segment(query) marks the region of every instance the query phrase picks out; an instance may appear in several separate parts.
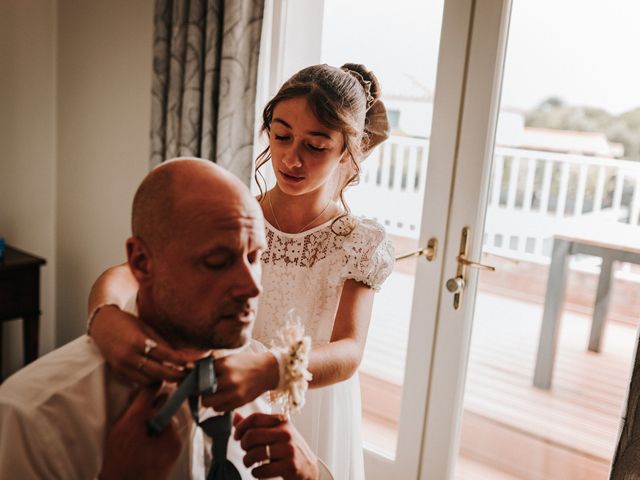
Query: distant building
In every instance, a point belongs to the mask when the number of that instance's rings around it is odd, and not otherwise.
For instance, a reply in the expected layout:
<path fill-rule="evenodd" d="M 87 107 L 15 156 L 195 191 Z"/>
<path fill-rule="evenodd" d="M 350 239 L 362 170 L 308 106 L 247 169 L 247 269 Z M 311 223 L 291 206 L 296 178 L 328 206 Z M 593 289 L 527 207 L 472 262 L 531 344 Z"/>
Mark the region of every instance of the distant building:
<path fill-rule="evenodd" d="M 620 158 L 624 157 L 624 145 L 617 143 L 609 142 L 603 132 L 583 132 L 541 128 L 525 127 L 524 122 L 525 112 L 507 107 L 500 111 L 496 136 L 496 144 L 502 146 L 561 153 Z M 432 124 L 433 104 L 433 92 L 409 75 L 399 74 L 383 92 L 383 99 L 387 108 L 392 135 L 422 138 L 429 138 Z"/>
<path fill-rule="evenodd" d="M 410 75 L 398 73 L 391 78 L 385 77 L 385 85 L 383 89 L 383 96 L 389 119 L 392 135 L 426 138 L 430 136 L 433 107 L 433 92 Z"/>
<path fill-rule="evenodd" d="M 604 134 L 599 132 L 581 132 L 541 128 L 525 127 L 520 145 L 516 146 L 523 148 L 591 156 L 598 156 L 616 158 L 622 158 L 624 155 L 624 146 L 619 143 L 609 142 Z"/>

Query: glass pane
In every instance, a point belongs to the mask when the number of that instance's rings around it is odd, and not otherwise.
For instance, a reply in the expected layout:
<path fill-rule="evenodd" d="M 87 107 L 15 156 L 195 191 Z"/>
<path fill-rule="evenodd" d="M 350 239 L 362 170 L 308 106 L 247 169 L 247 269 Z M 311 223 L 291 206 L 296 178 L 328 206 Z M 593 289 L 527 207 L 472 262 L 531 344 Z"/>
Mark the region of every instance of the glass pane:
<path fill-rule="evenodd" d="M 384 226 L 398 253 L 416 250 L 427 171 L 428 152 L 439 41 L 442 18 L 443 1 L 398 0 L 390 11 L 388 2 L 381 0 L 325 0 L 322 39 L 322 62 L 337 66 L 347 63 L 362 63 L 375 72 L 380 81 L 391 126 L 391 137 L 362 163 L 360 184 L 347 191 L 346 198 L 353 213 L 377 220 Z M 415 271 L 415 258 L 397 263 L 393 273 L 376 296 L 366 349 L 360 371 L 364 425 L 363 438 L 366 446 L 389 457 L 395 455 Z"/>
<path fill-rule="evenodd" d="M 478 286 L 466 387 L 457 478 L 608 479 L 628 384 L 640 312 L 640 267 L 634 263 L 614 262 L 612 283 L 606 289 L 607 265 L 601 257 L 612 259 L 625 250 L 625 261 L 640 263 L 640 68 L 637 58 L 639 3 L 631 1 L 594 2 L 540 0 L 536 2 L 513 1 L 500 111 L 489 193 L 482 262 L 497 266 L 496 273 L 482 272 Z M 544 318 L 553 319 L 553 303 L 564 299 L 557 320 L 559 327 L 555 360 L 546 353 L 553 350 L 553 339 L 540 336 Z M 564 283 L 561 255 L 551 256 L 555 249 L 571 248 Z M 605 318 L 602 336 L 590 336 L 594 319 Z M 552 376 L 544 368 L 544 358 L 551 358 Z"/>

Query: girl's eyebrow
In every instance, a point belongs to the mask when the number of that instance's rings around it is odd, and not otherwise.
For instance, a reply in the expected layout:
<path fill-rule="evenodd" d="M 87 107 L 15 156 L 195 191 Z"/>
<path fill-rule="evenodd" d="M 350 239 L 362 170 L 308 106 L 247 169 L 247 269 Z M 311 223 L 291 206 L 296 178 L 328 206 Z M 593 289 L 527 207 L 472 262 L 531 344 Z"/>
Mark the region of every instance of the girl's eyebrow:
<path fill-rule="evenodd" d="M 334 139 L 328 134 L 324 132 L 320 131 L 310 131 L 309 134 L 313 136 L 317 136 L 325 138 L 330 140 Z M 283 125 L 284 126 L 289 129 L 292 129 L 291 125 L 290 125 L 284 120 L 280 118 L 274 118 L 271 122 L 276 122 Z"/>
<path fill-rule="evenodd" d="M 271 121 L 274 122 L 276 122 L 281 124 L 290 129 L 292 129 L 291 125 L 290 125 L 284 120 L 280 118 L 275 118 Z"/>
<path fill-rule="evenodd" d="M 323 132 L 319 131 L 312 131 L 308 133 L 313 136 L 317 136 L 325 138 L 331 140 L 333 140 L 333 138 L 329 135 Z"/>

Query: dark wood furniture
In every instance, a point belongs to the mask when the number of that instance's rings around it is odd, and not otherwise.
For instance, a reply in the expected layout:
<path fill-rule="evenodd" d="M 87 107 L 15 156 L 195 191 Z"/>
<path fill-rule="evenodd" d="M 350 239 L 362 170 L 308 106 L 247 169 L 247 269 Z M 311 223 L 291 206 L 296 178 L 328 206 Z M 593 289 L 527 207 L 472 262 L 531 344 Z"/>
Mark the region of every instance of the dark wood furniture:
<path fill-rule="evenodd" d="M 610 475 L 610 480 L 636 480 L 640 479 L 640 445 L 639 441 L 640 435 L 640 337 L 636 345 L 636 354 L 627 395 L 626 404 L 623 408 L 621 427 L 618 443 L 613 460 Z"/>
<path fill-rule="evenodd" d="M 0 262 L 0 377 L 2 373 L 2 323 L 6 321 L 21 318 L 23 322 L 23 352 L 25 365 L 38 357 L 40 304 L 40 267 L 46 263 L 44 259 L 27 253 L 7 245 L 4 257 Z"/>

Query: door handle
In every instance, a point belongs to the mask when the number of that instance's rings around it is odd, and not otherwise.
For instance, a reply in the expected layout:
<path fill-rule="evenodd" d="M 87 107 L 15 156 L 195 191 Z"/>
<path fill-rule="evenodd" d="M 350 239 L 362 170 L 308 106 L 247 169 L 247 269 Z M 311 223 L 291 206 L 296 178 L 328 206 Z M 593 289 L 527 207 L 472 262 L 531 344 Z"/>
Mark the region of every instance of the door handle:
<path fill-rule="evenodd" d="M 466 257 L 469 244 L 470 227 L 465 226 L 462 230 L 460 247 L 458 256 L 456 257 L 457 265 L 456 276 L 447 280 L 445 285 L 447 290 L 454 295 L 453 302 L 454 309 L 459 309 L 462 302 L 462 296 L 466 282 L 465 272 L 467 268 L 474 268 L 487 271 L 496 271 L 494 266 L 482 264 L 471 260 Z"/>
<path fill-rule="evenodd" d="M 466 267 L 475 268 L 481 270 L 491 271 L 495 271 L 495 267 L 475 262 L 468 259 L 461 254 L 456 258 L 459 264 L 465 265 Z"/>
<path fill-rule="evenodd" d="M 426 247 L 411 252 L 405 253 L 395 257 L 396 261 L 414 257 L 423 256 L 430 262 L 434 260 L 436 256 L 437 250 L 437 239 L 433 237 L 428 240 Z"/>

